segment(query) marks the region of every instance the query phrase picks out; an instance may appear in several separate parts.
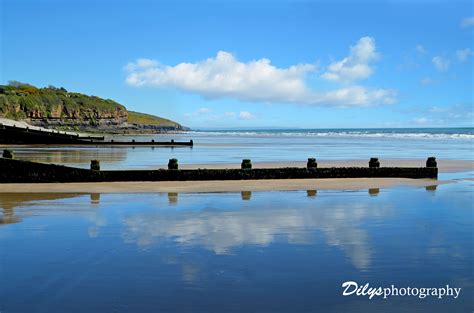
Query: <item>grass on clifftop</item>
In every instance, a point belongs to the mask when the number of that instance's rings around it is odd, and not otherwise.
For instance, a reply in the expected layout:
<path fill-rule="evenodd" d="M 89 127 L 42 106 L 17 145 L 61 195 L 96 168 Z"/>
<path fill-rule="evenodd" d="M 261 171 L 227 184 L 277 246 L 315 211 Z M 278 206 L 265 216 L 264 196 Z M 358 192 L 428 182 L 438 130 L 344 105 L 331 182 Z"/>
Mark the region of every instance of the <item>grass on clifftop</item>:
<path fill-rule="evenodd" d="M 175 126 L 178 124 L 177 123 L 170 120 L 149 114 L 141 113 L 132 111 L 128 111 L 128 123 L 135 124 L 147 124 L 151 125 L 168 126 Z"/>

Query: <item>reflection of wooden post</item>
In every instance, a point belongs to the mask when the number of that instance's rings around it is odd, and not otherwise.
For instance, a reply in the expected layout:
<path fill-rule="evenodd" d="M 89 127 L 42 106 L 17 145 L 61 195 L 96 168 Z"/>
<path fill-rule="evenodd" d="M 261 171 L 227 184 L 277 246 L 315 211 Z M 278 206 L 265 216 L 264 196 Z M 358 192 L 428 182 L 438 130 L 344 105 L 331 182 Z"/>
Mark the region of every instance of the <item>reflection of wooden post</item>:
<path fill-rule="evenodd" d="M 370 196 L 377 196 L 379 194 L 380 190 L 379 188 L 372 188 L 368 189 L 368 192 Z"/>
<path fill-rule="evenodd" d="M 176 204 L 178 201 L 178 193 L 170 192 L 168 194 L 168 200 L 170 204 Z"/>
<path fill-rule="evenodd" d="M 12 224 L 18 222 L 20 219 L 18 217 L 14 216 L 14 209 L 12 208 L 4 208 L 3 211 L 3 217 L 0 217 L 0 225 L 3 224 Z"/>
<path fill-rule="evenodd" d="M 307 197 L 316 197 L 317 193 L 317 190 L 307 190 Z"/>
<path fill-rule="evenodd" d="M 252 192 L 250 191 L 243 191 L 242 190 L 241 195 L 242 200 L 245 200 L 246 201 L 251 199 Z"/>
<path fill-rule="evenodd" d="M 431 186 L 426 186 L 425 189 L 427 191 L 433 192 L 437 190 L 437 185 L 429 185 Z"/>
<path fill-rule="evenodd" d="M 94 194 L 90 194 L 90 200 L 92 204 L 99 204 L 100 202 L 100 193 L 92 193 Z"/>

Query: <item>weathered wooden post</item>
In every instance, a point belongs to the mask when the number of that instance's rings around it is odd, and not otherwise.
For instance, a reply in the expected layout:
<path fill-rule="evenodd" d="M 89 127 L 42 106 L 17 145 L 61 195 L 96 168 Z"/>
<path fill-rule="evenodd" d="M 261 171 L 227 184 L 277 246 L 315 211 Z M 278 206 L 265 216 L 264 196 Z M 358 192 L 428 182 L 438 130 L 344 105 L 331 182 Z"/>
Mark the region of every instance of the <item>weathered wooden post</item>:
<path fill-rule="evenodd" d="M 12 150 L 5 149 L 3 152 L 3 158 L 14 159 L 14 154 Z"/>
<path fill-rule="evenodd" d="M 317 163 L 315 158 L 308 158 L 307 164 L 307 168 L 317 168 Z"/>
<path fill-rule="evenodd" d="M 437 166 L 437 162 L 435 157 L 428 157 L 427 161 L 426 162 L 426 167 L 436 168 Z"/>
<path fill-rule="evenodd" d="M 100 171 L 100 161 L 98 160 L 91 160 L 90 169 L 94 171 Z"/>
<path fill-rule="evenodd" d="M 380 167 L 380 163 L 378 159 L 379 158 L 370 158 L 369 164 L 369 168 L 378 168 Z"/>
<path fill-rule="evenodd" d="M 178 160 L 174 158 L 170 159 L 169 158 L 168 169 L 171 170 L 178 170 Z"/>
<path fill-rule="evenodd" d="M 241 169 L 252 169 L 252 167 L 251 160 L 249 159 L 243 159 L 241 165 Z"/>

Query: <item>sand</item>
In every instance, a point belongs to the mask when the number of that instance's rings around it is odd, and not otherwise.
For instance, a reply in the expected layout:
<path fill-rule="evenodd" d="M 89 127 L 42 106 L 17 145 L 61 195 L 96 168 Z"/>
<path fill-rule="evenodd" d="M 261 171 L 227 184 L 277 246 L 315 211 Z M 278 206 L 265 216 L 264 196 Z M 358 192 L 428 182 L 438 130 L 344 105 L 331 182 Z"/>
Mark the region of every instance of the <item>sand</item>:
<path fill-rule="evenodd" d="M 0 193 L 23 193 L 27 192 L 36 193 L 140 193 L 163 192 L 229 192 L 252 191 L 279 191 L 302 190 L 353 190 L 396 187 L 401 186 L 427 187 L 454 182 L 449 180 L 390 178 L 345 178 L 343 179 L 299 179 L 277 180 L 250 180 L 228 181 L 183 181 L 149 182 L 122 182 L 100 183 L 61 183 L 39 184 L 0 184 Z M 440 173 L 457 172 L 466 172 L 474 170 L 474 161 L 440 160 L 438 164 Z M 423 166 L 426 160 L 381 160 L 381 166 Z M 368 166 L 366 161 L 353 160 L 355 161 L 319 161 L 319 167 L 346 166 Z M 305 162 L 272 162 L 254 164 L 254 167 L 272 167 L 305 166 Z M 182 166 L 182 168 L 238 168 L 240 164 L 214 164 L 207 165 Z"/>

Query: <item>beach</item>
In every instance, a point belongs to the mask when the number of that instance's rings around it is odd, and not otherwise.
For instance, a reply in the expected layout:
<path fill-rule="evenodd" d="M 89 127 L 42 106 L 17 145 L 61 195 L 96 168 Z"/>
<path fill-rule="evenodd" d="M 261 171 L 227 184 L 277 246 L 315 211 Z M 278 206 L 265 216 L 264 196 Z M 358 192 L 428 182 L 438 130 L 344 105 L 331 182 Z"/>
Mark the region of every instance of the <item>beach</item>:
<path fill-rule="evenodd" d="M 333 312 L 352 311 L 358 307 L 360 312 L 386 311 L 387 305 L 403 310 L 422 306 L 432 312 L 465 311 L 472 304 L 472 254 L 467 253 L 472 245 L 472 185 L 474 170 L 474 155 L 469 149 L 472 140 L 471 133 L 408 132 L 386 133 L 380 131 L 334 132 L 309 131 L 303 134 L 300 130 L 291 132 L 194 132 L 137 137 L 136 141 L 196 139 L 194 148 L 27 146 L 7 146 L 15 153 L 15 159 L 85 168 L 89 168 L 91 160 L 98 159 L 103 170 L 135 170 L 166 169 L 169 158 L 178 158 L 179 169 L 239 169 L 243 158 L 251 158 L 253 168 L 306 167 L 307 158 L 315 156 L 319 168 L 344 167 L 368 167 L 369 157 L 379 157 L 381 167 L 424 167 L 428 156 L 437 157 L 438 179 L 366 178 L 127 182 L 93 183 L 0 184 L 0 248 L 8 253 L 2 254 L 1 276 L 10 283 L 0 286 L 1 306 L 21 312 L 33 311 L 36 303 L 49 312 L 120 311 L 142 312 L 152 307 L 166 311 L 233 312 L 252 311 L 295 312 L 318 311 Z M 433 297 L 421 300 L 415 297 L 365 300 L 356 303 L 350 298 L 341 296 L 341 284 L 348 280 L 378 286 L 442 287 L 448 285 L 462 289 L 458 298 L 437 299 Z M 97 285 L 106 293 L 97 292 Z"/>

